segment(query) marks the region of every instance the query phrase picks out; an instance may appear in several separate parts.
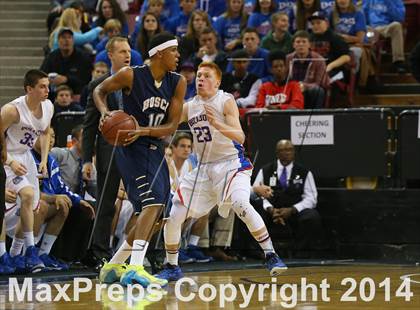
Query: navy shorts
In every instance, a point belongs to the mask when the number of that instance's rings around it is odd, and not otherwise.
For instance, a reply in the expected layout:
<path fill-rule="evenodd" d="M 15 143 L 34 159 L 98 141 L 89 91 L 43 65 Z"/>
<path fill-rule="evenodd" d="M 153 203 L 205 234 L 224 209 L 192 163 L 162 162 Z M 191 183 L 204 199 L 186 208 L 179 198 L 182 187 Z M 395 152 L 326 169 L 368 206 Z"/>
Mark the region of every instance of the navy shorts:
<path fill-rule="evenodd" d="M 164 149 L 162 144 L 158 141 L 154 141 L 147 138 L 141 137 L 131 145 L 124 147 L 117 147 L 115 156 L 118 168 L 121 174 L 122 178 L 128 197 L 134 208 L 135 212 L 139 212 L 145 207 L 152 205 L 159 204 L 166 205 L 169 197 L 170 189 L 170 184 L 168 167 L 164 155 Z"/>

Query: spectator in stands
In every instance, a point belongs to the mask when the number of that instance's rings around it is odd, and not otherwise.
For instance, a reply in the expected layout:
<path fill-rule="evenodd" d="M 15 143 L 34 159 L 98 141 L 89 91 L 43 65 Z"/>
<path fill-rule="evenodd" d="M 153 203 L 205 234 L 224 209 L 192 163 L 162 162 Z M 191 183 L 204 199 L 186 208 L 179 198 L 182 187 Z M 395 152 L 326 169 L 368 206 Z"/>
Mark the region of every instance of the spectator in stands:
<path fill-rule="evenodd" d="M 186 93 L 184 98 L 186 101 L 192 98 L 196 95 L 196 90 L 195 77 L 196 77 L 194 64 L 190 61 L 186 61 L 180 65 L 180 74 L 182 75 L 186 78 L 187 82 L 187 88 Z"/>
<path fill-rule="evenodd" d="M 98 62 L 94 64 L 92 72 L 92 81 L 95 80 L 109 72 L 107 64 L 103 62 Z M 87 105 L 88 88 L 87 84 L 83 89 L 80 97 L 80 101 L 79 103 L 83 110 L 85 110 Z"/>
<path fill-rule="evenodd" d="M 82 51 L 74 47 L 73 31 L 69 28 L 62 28 L 58 33 L 58 42 L 59 48 L 47 55 L 41 66 L 41 70 L 47 73 L 56 73 L 50 79 L 50 86 L 53 85 L 54 87 L 65 84 L 73 89 L 74 94 L 79 95 L 83 86 L 87 84 L 91 78 L 92 64 L 88 55 Z"/>
<path fill-rule="evenodd" d="M 116 0 L 101 0 L 99 3 L 98 18 L 92 23 L 92 27 L 99 26 L 103 28 L 107 20 L 112 19 L 118 19 L 122 26 L 122 35 L 127 36 L 129 32 L 127 20 L 125 15 L 120 6 Z"/>
<path fill-rule="evenodd" d="M 177 15 L 172 15 L 172 17 L 167 20 L 164 26 L 165 30 L 174 34 L 180 37 L 186 34 L 187 30 L 188 22 L 191 16 L 191 14 L 194 10 L 197 4 L 196 0 L 180 0 L 180 6 L 183 10 Z"/>
<path fill-rule="evenodd" d="M 247 27 L 256 28 L 257 31 L 260 37 L 261 38 L 268 34 L 271 29 L 271 25 L 270 21 L 271 15 L 276 11 L 276 5 L 275 0 L 257 0 L 255 6 L 253 13 L 249 17 L 247 24 Z"/>
<path fill-rule="evenodd" d="M 241 31 L 246 27 L 248 15 L 244 13 L 244 0 L 227 0 L 227 11 L 225 12 L 216 19 L 214 23 L 214 28 L 217 32 L 222 41 L 221 42 L 225 51 L 231 51 L 237 48 L 241 43 Z"/>
<path fill-rule="evenodd" d="M 260 169 L 253 185 L 269 185 L 272 190 L 272 196 L 267 199 L 263 199 L 263 207 L 265 211 L 262 216 L 268 227 L 271 236 L 276 234 L 272 231 L 280 228 L 279 224 L 288 228 L 293 232 L 295 245 L 294 246 L 295 250 L 300 251 L 306 251 L 316 249 L 319 245 L 319 241 L 324 239 L 321 218 L 316 208 L 317 200 L 317 191 L 313 176 L 310 171 L 294 161 L 294 146 L 290 140 L 279 140 L 276 146 L 276 154 L 277 160 L 271 163 L 268 163 Z"/>
<path fill-rule="evenodd" d="M 315 12 L 321 10 L 320 0 L 297 0 L 294 8 L 291 13 L 290 22 L 292 28 L 294 32 L 298 30 L 302 30 L 311 31 L 312 26 L 308 19 Z"/>
<path fill-rule="evenodd" d="M 181 63 L 189 59 L 191 60 L 194 54 L 198 51 L 199 47 L 199 36 L 202 31 L 206 28 L 211 28 L 212 24 L 207 13 L 201 10 L 195 10 L 191 15 L 188 23 L 187 32 L 180 40 L 178 48 L 180 55 L 180 61 Z"/>
<path fill-rule="evenodd" d="M 271 15 L 271 20 L 272 30 L 263 38 L 261 43 L 261 47 L 269 51 L 272 51 L 277 49 L 287 54 L 292 51 L 292 37 L 288 31 L 289 27 L 289 18 L 287 14 L 283 12 L 278 12 Z"/>
<path fill-rule="evenodd" d="M 340 71 L 349 72 L 343 66 L 351 61 L 350 53 L 348 45 L 341 37 L 333 32 L 330 28 L 328 18 L 325 13 L 321 11 L 316 11 L 309 19 L 312 25 L 311 44 L 312 51 L 316 52 L 328 60 L 326 70 L 330 77 L 331 77 Z"/>
<path fill-rule="evenodd" d="M 62 29 L 66 28 L 71 29 L 73 33 L 73 37 L 74 45 L 81 48 L 87 43 L 91 43 L 98 39 L 99 35 L 103 29 L 102 27 L 93 27 L 90 31 L 83 33 L 81 31 L 81 17 L 78 12 L 78 11 L 72 8 L 67 8 L 62 14 L 60 18 L 57 26 L 50 35 L 49 40 L 49 47 L 53 52 L 59 48 L 58 35 Z"/>
<path fill-rule="evenodd" d="M 420 40 L 416 45 L 414 49 L 412 51 L 410 57 L 410 62 L 412 70 L 412 73 L 413 75 L 420 84 Z"/>
<path fill-rule="evenodd" d="M 256 106 L 257 108 L 280 109 L 304 109 L 304 98 L 298 82 L 294 81 L 288 81 L 287 76 L 286 57 L 284 53 L 280 51 L 274 51 L 270 53 L 269 57 L 271 64 L 273 77 L 273 81 L 270 81 L 263 83 L 259 90 Z"/>
<path fill-rule="evenodd" d="M 324 106 L 325 96 L 325 90 L 328 86 L 328 75 L 326 71 L 326 63 L 323 57 L 317 53 L 310 50 L 310 36 L 308 32 L 302 30 L 296 32 L 293 38 L 293 46 L 295 51 L 287 56 L 286 61 L 286 66 L 289 71 L 289 81 L 298 81 L 304 96 L 305 109 L 310 109 L 321 108 Z"/>
<path fill-rule="evenodd" d="M 201 62 L 213 62 L 217 64 L 222 71 L 225 71 L 227 64 L 227 55 L 223 50 L 218 50 L 217 45 L 217 34 L 214 29 L 210 28 L 206 28 L 200 33 L 199 38 L 199 44 L 200 46 L 198 51 L 194 54 L 193 60 L 195 68 L 197 68 Z"/>
<path fill-rule="evenodd" d="M 214 21 L 215 18 L 219 16 L 224 12 L 226 11 L 227 7 L 227 1 L 225 0 L 199 0 L 197 8 L 207 12 L 210 17 Z"/>
<path fill-rule="evenodd" d="M 46 267 L 53 270 L 66 270 L 70 267 L 66 264 L 62 263 L 50 254 L 51 249 L 57 238 L 66 220 L 71 207 L 78 207 L 87 212 L 89 216 L 93 218 L 95 214 L 93 207 L 79 195 L 71 192 L 62 179 L 58 165 L 53 156 L 49 155 L 47 164 L 48 176 L 42 179 L 40 186 L 41 192 L 41 201 L 39 210 L 34 215 L 34 233 L 37 241 L 42 239 L 40 247 L 39 254 L 40 258 Z M 38 169 L 41 158 L 41 147 L 38 139 L 34 146 L 32 154 Z M 49 151 L 54 146 L 54 133 L 51 128 Z"/>
<path fill-rule="evenodd" d="M 242 34 L 242 44 L 244 48 L 247 52 L 250 57 L 250 63 L 248 68 L 248 72 L 254 74 L 260 78 L 267 77 L 270 73 L 270 65 L 268 59 L 268 54 L 269 52 L 265 49 L 259 47 L 260 41 L 258 34 L 255 28 L 246 28 Z M 231 62 L 227 68 L 226 72 L 232 72 L 233 68 Z"/>
<path fill-rule="evenodd" d="M 85 12 L 85 8 L 83 2 L 79 0 L 66 0 L 62 1 L 53 1 L 56 2 L 52 4 L 53 8 L 50 11 L 47 18 L 47 23 L 48 35 L 54 30 L 58 23 L 60 17 L 63 11 L 68 8 L 72 8 L 76 10 L 81 18 L 81 24 L 80 28 L 82 33 L 88 32 L 90 29 L 89 20 L 89 16 L 87 12 Z"/>
<path fill-rule="evenodd" d="M 161 26 L 159 20 L 153 13 L 148 12 L 142 17 L 141 21 L 139 31 L 137 38 L 132 38 L 136 43 L 132 46 L 136 46 L 136 50 L 140 52 L 143 59 L 144 60 L 148 59 L 149 57 L 147 49 L 149 42 L 153 36 L 161 32 L 162 31 Z"/>
<path fill-rule="evenodd" d="M 162 11 L 161 9 L 160 20 L 161 24 L 163 25 L 169 17 L 178 15 L 180 11 L 179 0 L 164 0 L 163 9 Z M 154 4 L 158 1 L 150 0 L 144 0 L 144 1 L 141 8 L 140 15 L 141 16 L 142 16 L 148 11 L 154 10 L 153 5 L 158 5 Z M 153 12 L 157 13 L 156 11 Z"/>
<path fill-rule="evenodd" d="M 363 9 L 365 13 L 367 24 L 380 34 L 383 37 L 391 39 L 392 53 L 392 60 L 397 73 L 406 73 L 404 50 L 404 41 L 402 24 L 405 18 L 405 7 L 402 0 L 365 0 L 363 3 Z"/>
<path fill-rule="evenodd" d="M 153 14 L 158 18 L 160 25 L 164 25 L 165 24 L 167 20 L 167 16 L 166 16 L 163 14 L 162 14 L 164 7 L 165 3 L 169 2 L 171 1 L 159 0 L 150 0 L 149 3 L 149 7 L 147 11 L 148 12 Z M 179 12 L 179 7 L 178 10 Z M 143 15 L 144 16 L 145 12 Z"/>
<path fill-rule="evenodd" d="M 110 44 L 109 46 L 110 39 L 106 45 L 106 49 L 96 55 L 95 62 L 95 63 L 99 62 L 103 62 L 107 64 L 108 68 L 111 69 L 111 61 L 109 57 L 110 50 L 109 49 Z M 143 61 L 141 56 L 140 53 L 135 50 L 130 48 L 128 51 L 130 53 L 130 58 L 127 58 L 128 62 L 126 65 L 134 66 L 143 64 Z M 128 41 L 129 40 L 124 37 L 123 37 L 116 35 L 118 36 L 112 37 L 115 38 L 121 38 L 126 41 Z M 124 54 L 127 52 L 127 51 L 123 50 L 119 51 Z"/>
<path fill-rule="evenodd" d="M 256 106 L 255 105 L 259 89 L 262 83 L 262 81 L 254 74 L 248 72 L 248 67 L 250 63 L 248 53 L 243 49 L 235 51 L 231 54 L 233 70 L 232 72 L 227 72 L 223 74 L 220 88 L 224 91 L 231 93 L 234 97 L 239 108 L 244 108 Z"/>
<path fill-rule="evenodd" d="M 104 50 L 106 45 L 110 38 L 121 34 L 121 23 L 116 19 L 110 19 L 105 23 L 104 27 L 104 31 L 105 35 L 95 47 L 96 53 L 98 53 Z"/>
<path fill-rule="evenodd" d="M 350 45 L 350 50 L 352 51 L 355 58 L 356 66 L 356 72 L 359 71 L 361 55 L 366 33 L 366 21 L 363 12 L 358 10 L 352 0 L 335 0 L 335 5 L 332 11 L 331 21 L 332 23 L 332 28 L 337 34 L 341 36 L 346 43 Z"/>
<path fill-rule="evenodd" d="M 72 90 L 69 86 L 65 85 L 61 85 L 57 87 L 56 94 L 56 99 L 54 105 L 54 112 L 55 116 L 58 113 L 70 111 L 83 111 L 82 107 L 76 102 L 75 103 L 72 99 L 73 92 Z"/>
<path fill-rule="evenodd" d="M 321 8 L 320 9 L 326 13 L 328 15 L 330 15 L 331 14 L 333 9 L 336 4 L 335 5 L 335 0 L 320 0 L 320 4 Z M 355 4 L 356 4 L 357 0 L 350 0 Z"/>

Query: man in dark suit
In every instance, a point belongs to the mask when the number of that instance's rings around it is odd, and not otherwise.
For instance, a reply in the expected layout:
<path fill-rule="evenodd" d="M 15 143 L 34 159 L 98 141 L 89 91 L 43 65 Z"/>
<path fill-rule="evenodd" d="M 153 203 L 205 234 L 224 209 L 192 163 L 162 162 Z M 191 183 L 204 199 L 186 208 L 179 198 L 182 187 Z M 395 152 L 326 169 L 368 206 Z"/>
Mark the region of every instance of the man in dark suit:
<path fill-rule="evenodd" d="M 127 39 L 122 37 L 112 37 L 106 45 L 106 49 L 111 62 L 111 72 L 89 83 L 88 87 L 89 92 L 84 122 L 83 139 L 83 178 L 88 179 L 92 178 L 93 168 L 92 159 L 94 152 L 95 140 L 96 142 L 96 158 L 97 180 L 97 217 L 93 232 L 93 238 L 87 255 L 83 261 L 87 265 L 99 267 L 100 263 L 100 259 L 104 258 L 108 261 L 112 254 L 110 247 L 111 224 L 114 214 L 114 205 L 118 192 L 120 180 L 120 175 L 112 155 L 113 147 L 105 141 L 98 129 L 100 117 L 101 116 L 95 105 L 92 95 L 94 89 L 98 85 L 110 75 L 116 72 L 125 66 L 130 66 L 131 50 Z M 109 110 L 118 110 L 122 105 L 122 92 L 115 92 L 107 97 L 107 102 Z"/>

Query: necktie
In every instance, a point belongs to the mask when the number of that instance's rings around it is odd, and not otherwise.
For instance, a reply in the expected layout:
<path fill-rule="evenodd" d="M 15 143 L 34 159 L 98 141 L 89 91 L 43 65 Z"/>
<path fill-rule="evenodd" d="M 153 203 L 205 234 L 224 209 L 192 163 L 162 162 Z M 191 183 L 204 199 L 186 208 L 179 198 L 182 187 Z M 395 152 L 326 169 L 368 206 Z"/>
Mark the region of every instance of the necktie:
<path fill-rule="evenodd" d="M 283 167 L 283 169 L 279 179 L 280 184 L 282 188 L 287 188 L 287 174 L 286 167 Z"/>

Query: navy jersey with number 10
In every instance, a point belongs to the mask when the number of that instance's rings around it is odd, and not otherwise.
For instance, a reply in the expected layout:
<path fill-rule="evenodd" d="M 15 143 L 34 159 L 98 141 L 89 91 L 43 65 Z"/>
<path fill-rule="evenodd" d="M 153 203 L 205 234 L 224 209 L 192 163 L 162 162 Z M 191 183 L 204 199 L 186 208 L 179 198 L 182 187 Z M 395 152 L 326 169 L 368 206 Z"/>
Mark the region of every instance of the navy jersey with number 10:
<path fill-rule="evenodd" d="M 140 126 L 145 127 L 153 126 L 158 126 L 165 123 L 168 117 L 170 102 L 175 93 L 176 88 L 180 78 L 179 74 L 172 72 L 167 72 L 159 86 L 155 81 L 148 65 L 141 66 L 133 67 L 133 82 L 130 94 L 123 96 L 124 107 L 124 111 L 129 114 L 134 116 L 138 122 Z"/>

